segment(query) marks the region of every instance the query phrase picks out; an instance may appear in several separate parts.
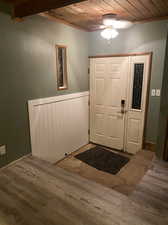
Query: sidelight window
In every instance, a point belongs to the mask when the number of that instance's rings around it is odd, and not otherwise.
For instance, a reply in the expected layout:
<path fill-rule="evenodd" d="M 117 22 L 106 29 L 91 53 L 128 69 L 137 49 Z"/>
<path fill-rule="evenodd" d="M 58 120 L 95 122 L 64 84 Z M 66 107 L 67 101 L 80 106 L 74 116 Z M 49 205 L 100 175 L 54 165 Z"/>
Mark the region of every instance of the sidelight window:
<path fill-rule="evenodd" d="M 143 80 L 144 68 L 144 64 L 142 63 L 138 63 L 134 64 L 134 71 L 133 88 L 132 105 L 132 109 L 136 109 L 140 110 L 141 108 L 142 94 Z"/>

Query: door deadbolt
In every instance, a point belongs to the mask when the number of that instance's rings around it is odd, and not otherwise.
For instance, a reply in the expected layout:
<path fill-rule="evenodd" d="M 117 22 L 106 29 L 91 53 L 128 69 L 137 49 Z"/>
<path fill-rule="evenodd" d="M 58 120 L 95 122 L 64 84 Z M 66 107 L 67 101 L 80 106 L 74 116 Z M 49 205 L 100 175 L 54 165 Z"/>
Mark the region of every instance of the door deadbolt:
<path fill-rule="evenodd" d="M 125 100 L 122 99 L 121 101 L 121 105 L 124 106 L 125 104 Z"/>

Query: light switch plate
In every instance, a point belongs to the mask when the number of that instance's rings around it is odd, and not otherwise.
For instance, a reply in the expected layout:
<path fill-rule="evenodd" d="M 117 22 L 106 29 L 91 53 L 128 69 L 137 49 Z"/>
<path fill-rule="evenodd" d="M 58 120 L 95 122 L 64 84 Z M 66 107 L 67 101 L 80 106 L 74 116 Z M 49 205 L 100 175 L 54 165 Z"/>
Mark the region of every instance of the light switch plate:
<path fill-rule="evenodd" d="M 156 91 L 157 90 L 153 89 L 151 91 L 151 96 L 156 96 Z"/>
<path fill-rule="evenodd" d="M 156 96 L 159 97 L 160 95 L 160 89 L 156 89 Z"/>
<path fill-rule="evenodd" d="M 0 146 L 0 156 L 2 156 L 6 154 L 6 146 L 4 145 L 2 146 Z"/>

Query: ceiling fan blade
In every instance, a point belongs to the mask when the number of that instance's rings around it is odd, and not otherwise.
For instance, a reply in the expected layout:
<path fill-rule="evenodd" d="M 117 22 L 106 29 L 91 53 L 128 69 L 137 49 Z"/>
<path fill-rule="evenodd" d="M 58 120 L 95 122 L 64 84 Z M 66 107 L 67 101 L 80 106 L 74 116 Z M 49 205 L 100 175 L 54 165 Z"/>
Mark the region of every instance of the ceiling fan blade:
<path fill-rule="evenodd" d="M 132 22 L 125 20 L 117 20 L 113 21 L 113 26 L 112 24 L 113 28 L 118 29 L 125 29 L 130 27 L 134 24 Z"/>
<path fill-rule="evenodd" d="M 104 29 L 108 27 L 107 26 L 102 24 L 99 25 L 100 29 Z"/>

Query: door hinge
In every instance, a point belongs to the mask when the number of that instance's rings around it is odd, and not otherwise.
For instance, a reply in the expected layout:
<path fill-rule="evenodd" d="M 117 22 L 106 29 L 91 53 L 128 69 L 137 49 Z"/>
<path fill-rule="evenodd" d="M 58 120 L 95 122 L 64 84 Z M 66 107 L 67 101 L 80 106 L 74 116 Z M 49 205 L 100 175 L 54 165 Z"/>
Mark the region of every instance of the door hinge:
<path fill-rule="evenodd" d="M 88 135 L 90 135 L 90 129 L 88 129 Z"/>
<path fill-rule="evenodd" d="M 88 106 L 90 106 L 90 100 L 88 100 Z"/>
<path fill-rule="evenodd" d="M 88 68 L 88 74 L 90 74 L 90 68 Z"/>

